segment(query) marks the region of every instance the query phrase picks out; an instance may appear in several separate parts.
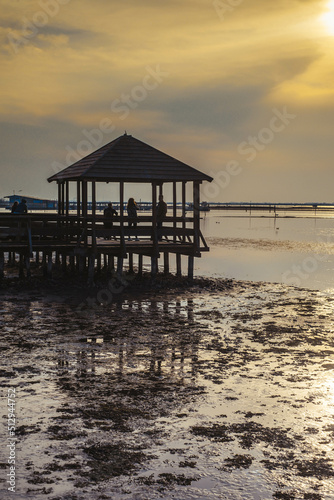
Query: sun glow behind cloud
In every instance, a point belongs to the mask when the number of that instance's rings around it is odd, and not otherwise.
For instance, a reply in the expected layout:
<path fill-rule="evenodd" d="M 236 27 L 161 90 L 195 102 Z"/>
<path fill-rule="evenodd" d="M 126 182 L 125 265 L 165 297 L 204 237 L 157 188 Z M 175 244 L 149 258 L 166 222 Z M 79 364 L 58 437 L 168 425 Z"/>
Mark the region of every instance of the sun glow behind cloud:
<path fill-rule="evenodd" d="M 331 0 L 327 5 L 327 11 L 323 14 L 321 15 L 320 19 L 325 27 L 327 31 L 330 35 L 334 36 L 334 0 Z"/>
<path fill-rule="evenodd" d="M 82 129 L 95 129 L 104 118 L 111 119 L 116 128 L 114 134 L 104 136 L 105 143 L 126 131 L 207 172 L 218 171 L 231 159 L 243 161 L 237 154 L 238 144 L 266 126 L 274 108 L 287 109 L 298 116 L 291 127 L 276 137 L 264 152 L 259 153 L 254 163 L 244 166 L 245 174 L 230 184 L 228 193 L 221 193 L 221 199 L 243 199 L 252 188 L 252 199 L 263 200 L 262 181 L 274 186 L 284 164 L 296 177 L 305 167 L 304 148 L 327 136 L 332 129 L 330 118 L 334 109 L 332 52 L 334 40 L 328 33 L 334 26 L 334 0 L 328 4 L 313 0 L 289 0 L 241 2 L 221 19 L 210 1 L 198 0 L 159 2 L 155 0 L 126 0 L 120 3 L 113 0 L 73 0 L 59 7 L 59 13 L 14 53 L 8 41 L 8 32 L 22 34 L 23 18 L 32 19 L 41 8 L 37 0 L 29 0 L 25 3 L 0 0 L 0 6 L 4 14 L 0 34 L 4 43 L 0 58 L 3 76 L 0 98 L 0 120 L 5 152 L 2 157 L 4 171 L 13 173 L 13 179 L 5 191 L 13 190 L 14 171 L 21 172 L 24 164 L 29 164 L 31 171 L 27 178 L 43 177 L 42 168 L 46 169 L 45 179 L 54 160 L 64 164 L 68 146 L 73 148 L 84 139 Z M 123 119 L 121 114 L 112 112 L 111 103 L 141 85 L 148 67 L 159 68 L 170 75 Z M 328 136 L 328 146 L 321 147 L 330 177 L 334 181 L 330 158 L 331 140 Z M 268 196 L 291 199 L 297 191 L 291 186 L 291 196 L 284 187 L 277 196 L 275 191 Z M 25 144 L 24 163 L 16 148 L 18 137 Z M 308 169 L 312 170 L 310 155 L 307 150 Z M 324 181 L 326 187 L 331 194 L 331 181 Z M 247 171 L 254 185 L 245 181 Z M 312 199 L 310 186 L 306 199 Z M 264 172 L 259 183 L 258 171 Z M 326 19 L 319 19 L 322 11 Z"/>

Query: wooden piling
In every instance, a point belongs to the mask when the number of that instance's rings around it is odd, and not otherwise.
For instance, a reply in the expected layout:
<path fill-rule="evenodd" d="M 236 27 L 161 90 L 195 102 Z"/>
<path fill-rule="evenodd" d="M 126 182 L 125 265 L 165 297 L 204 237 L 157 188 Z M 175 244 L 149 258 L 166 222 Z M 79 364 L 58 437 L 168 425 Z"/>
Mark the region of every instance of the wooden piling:
<path fill-rule="evenodd" d="M 140 276 L 142 275 L 143 267 L 143 256 L 144 255 L 140 254 L 138 256 L 138 275 Z"/>
<path fill-rule="evenodd" d="M 123 256 L 118 256 L 117 261 L 117 273 L 120 277 L 122 275 L 123 271 L 123 263 L 124 259 Z"/>
<path fill-rule="evenodd" d="M 133 273 L 134 272 L 133 263 L 133 253 L 129 253 L 129 269 L 128 269 L 130 273 Z"/>
<path fill-rule="evenodd" d="M 21 252 L 20 254 L 19 261 L 19 278 L 24 278 L 24 256 Z"/>
<path fill-rule="evenodd" d="M 188 278 L 192 280 L 193 280 L 194 272 L 194 257 L 193 255 L 189 255 L 188 258 Z"/>
<path fill-rule="evenodd" d="M 164 273 L 165 275 L 169 274 L 169 254 L 168 252 L 164 252 Z"/>
<path fill-rule="evenodd" d="M 156 276 L 158 269 L 158 260 L 156 256 L 155 255 L 151 257 L 151 274 L 152 276 Z"/>
<path fill-rule="evenodd" d="M 88 265 L 88 284 L 91 285 L 94 283 L 94 275 L 95 259 L 95 255 L 90 255 L 88 259 L 89 264 Z"/>
<path fill-rule="evenodd" d="M 52 264 L 53 266 L 52 257 L 52 253 L 48 253 L 47 258 L 47 276 L 48 278 L 52 278 Z"/>
<path fill-rule="evenodd" d="M 181 277 L 182 276 L 181 261 L 181 255 L 182 254 L 178 253 L 176 255 L 176 273 L 177 277 Z"/>
<path fill-rule="evenodd" d="M 30 254 L 26 254 L 25 257 L 25 262 L 26 274 L 27 278 L 30 278 L 31 276 L 30 259 Z"/>
<path fill-rule="evenodd" d="M 67 257 L 66 253 L 62 253 L 61 258 L 62 268 L 62 272 L 65 273 L 67 272 Z"/>
<path fill-rule="evenodd" d="M 113 255 L 109 255 L 108 258 L 108 270 L 109 272 L 113 272 L 115 269 L 115 264 L 114 257 Z"/>
<path fill-rule="evenodd" d="M 101 273 L 101 254 L 98 254 L 96 257 L 97 266 L 96 266 L 98 274 L 100 271 Z"/>
<path fill-rule="evenodd" d="M 0 278 L 1 280 L 4 276 L 4 265 L 5 263 L 4 252 L 0 252 Z"/>

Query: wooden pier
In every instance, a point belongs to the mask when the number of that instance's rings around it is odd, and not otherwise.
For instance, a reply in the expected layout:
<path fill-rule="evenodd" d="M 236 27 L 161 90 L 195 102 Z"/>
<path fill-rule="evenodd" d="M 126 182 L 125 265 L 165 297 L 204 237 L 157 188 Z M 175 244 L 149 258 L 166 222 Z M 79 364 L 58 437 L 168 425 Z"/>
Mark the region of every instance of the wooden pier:
<path fill-rule="evenodd" d="M 143 272 L 143 256 L 150 258 L 152 275 L 157 274 L 159 261 L 161 257 L 164 272 L 168 274 L 170 265 L 170 254 L 175 256 L 177 274 L 181 275 L 181 255 L 188 256 L 188 276 L 193 277 L 194 257 L 200 257 L 202 252 L 207 252 L 209 249 L 199 229 L 194 229 L 194 217 L 166 217 L 160 232 L 162 239 L 158 239 L 157 229 L 152 224 L 152 216 L 139 216 L 137 228 L 128 227 L 128 217 L 115 217 L 113 227 L 105 230 L 103 216 L 86 216 L 47 214 L 31 214 L 23 215 L 1 214 L 0 219 L 0 277 L 4 277 L 6 267 L 18 262 L 20 276 L 30 276 L 32 262 L 43 267 L 45 276 L 51 277 L 55 266 L 66 272 L 70 270 L 82 273 L 86 272 L 90 280 L 93 280 L 94 271 L 104 268 L 122 273 L 125 266 L 131 273 L 135 268 L 139 274 Z"/>
<path fill-rule="evenodd" d="M 204 181 L 211 182 L 212 178 L 126 134 L 91 154 L 48 179 L 58 183 L 58 214 L 0 214 L 0 278 L 6 274 L 6 266 L 18 261 L 20 276 L 31 276 L 31 262 L 42 266 L 45 275 L 51 277 L 55 267 L 66 272 L 71 270 L 87 274 L 88 282 L 93 282 L 95 271 L 103 267 L 121 274 L 126 266 L 131 273 L 135 268 L 139 274 L 143 272 L 143 257 L 149 257 L 152 276 L 158 272 L 159 259 L 162 259 L 164 272 L 169 273 L 171 254 L 176 258 L 176 274 L 182 275 L 181 257 L 186 256 L 188 260 L 188 277 L 193 277 L 194 259 L 209 250 L 200 230 L 200 184 Z M 128 183 L 150 183 L 152 191 L 152 214 L 138 215 L 136 227 L 128 225 L 131 221 L 124 210 L 124 184 Z M 119 199 L 114 201 L 120 205 L 119 214 L 113 217 L 111 229 L 105 226 L 106 219 L 97 213 L 96 182 L 113 183 L 119 185 Z M 163 196 L 163 187 L 166 182 L 172 183 L 172 208 L 160 222 L 157 216 L 157 199 Z M 193 210 L 190 217 L 186 216 L 186 182 L 192 183 L 192 200 Z M 70 182 L 75 182 L 77 198 L 77 213 L 70 213 Z M 88 190 L 92 199 L 88 210 Z"/>

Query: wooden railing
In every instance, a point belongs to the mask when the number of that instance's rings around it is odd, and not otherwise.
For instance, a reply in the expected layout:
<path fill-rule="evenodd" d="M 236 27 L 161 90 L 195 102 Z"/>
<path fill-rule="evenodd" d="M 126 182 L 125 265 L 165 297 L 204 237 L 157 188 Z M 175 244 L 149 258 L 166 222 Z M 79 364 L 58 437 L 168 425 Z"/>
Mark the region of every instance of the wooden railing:
<path fill-rule="evenodd" d="M 139 215 L 136 227 L 129 227 L 129 222 L 133 221 L 126 216 L 122 218 L 115 216 L 112 220 L 112 228 L 105 228 L 106 219 L 101 215 L 94 216 L 90 214 L 86 217 L 79 217 L 75 214 L 68 215 L 46 214 L 27 214 L 23 215 L 5 214 L 0 214 L 0 246 L 8 242 L 26 244 L 31 252 L 36 242 L 43 243 L 59 242 L 70 244 L 89 246 L 93 247 L 99 244 L 101 239 L 109 239 L 120 242 L 121 246 L 125 248 L 128 238 L 137 238 L 143 242 L 151 241 L 154 245 L 158 245 L 159 237 L 174 244 L 185 244 L 196 246 L 196 251 L 200 250 L 199 239 L 203 244 L 202 250 L 208 248 L 202 235 L 196 233 L 194 217 L 166 217 L 160 229 L 153 227 L 153 217 L 148 215 Z"/>

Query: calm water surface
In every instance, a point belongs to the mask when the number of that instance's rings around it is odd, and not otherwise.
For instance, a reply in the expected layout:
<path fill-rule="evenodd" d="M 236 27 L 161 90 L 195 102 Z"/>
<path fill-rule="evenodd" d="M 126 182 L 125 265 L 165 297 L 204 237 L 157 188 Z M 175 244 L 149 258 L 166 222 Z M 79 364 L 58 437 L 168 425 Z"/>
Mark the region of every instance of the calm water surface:
<path fill-rule="evenodd" d="M 202 231 L 210 247 L 210 253 L 203 253 L 201 259 L 196 259 L 196 275 L 226 277 L 245 280 L 284 283 L 313 289 L 330 290 L 334 288 L 334 219 L 318 217 L 283 212 L 277 217 L 269 217 L 267 212 L 248 215 L 243 212 L 234 213 L 219 211 L 212 211 L 202 216 L 201 225 Z"/>

